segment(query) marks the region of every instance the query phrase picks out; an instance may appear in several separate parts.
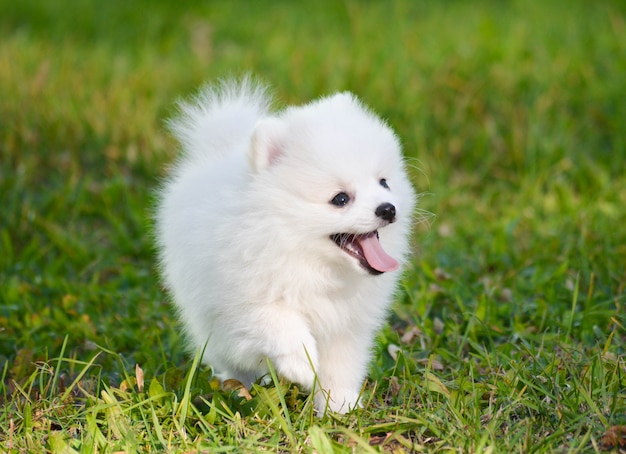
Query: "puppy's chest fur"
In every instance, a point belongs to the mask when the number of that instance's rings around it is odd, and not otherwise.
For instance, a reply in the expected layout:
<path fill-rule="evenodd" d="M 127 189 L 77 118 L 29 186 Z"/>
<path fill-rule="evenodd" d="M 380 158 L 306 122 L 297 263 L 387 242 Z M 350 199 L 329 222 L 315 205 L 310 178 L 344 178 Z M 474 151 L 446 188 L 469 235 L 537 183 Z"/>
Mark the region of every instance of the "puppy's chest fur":
<path fill-rule="evenodd" d="M 269 311 L 273 306 L 279 311 L 284 307 L 301 315 L 306 322 L 314 337 L 319 341 L 339 335 L 343 336 L 347 333 L 356 329 L 361 330 L 379 325 L 384 318 L 387 307 L 388 300 L 380 290 L 386 283 L 385 277 L 374 278 L 367 276 L 357 276 L 349 272 L 343 274 L 343 280 L 331 280 L 321 283 L 310 275 L 310 280 L 302 282 L 298 285 L 287 278 L 283 288 L 275 288 L 278 283 L 274 281 L 273 286 L 275 290 L 268 292 L 264 297 L 259 295 L 268 305 Z"/>

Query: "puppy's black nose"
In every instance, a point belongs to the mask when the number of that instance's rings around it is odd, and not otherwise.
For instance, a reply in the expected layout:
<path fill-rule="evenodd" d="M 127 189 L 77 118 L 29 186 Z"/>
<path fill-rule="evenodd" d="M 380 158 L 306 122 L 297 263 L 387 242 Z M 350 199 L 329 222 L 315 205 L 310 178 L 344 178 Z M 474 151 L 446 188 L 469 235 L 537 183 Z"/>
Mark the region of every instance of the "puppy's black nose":
<path fill-rule="evenodd" d="M 396 210 L 394 205 L 390 203 L 383 203 L 376 208 L 375 215 L 389 222 L 394 222 L 396 214 Z"/>

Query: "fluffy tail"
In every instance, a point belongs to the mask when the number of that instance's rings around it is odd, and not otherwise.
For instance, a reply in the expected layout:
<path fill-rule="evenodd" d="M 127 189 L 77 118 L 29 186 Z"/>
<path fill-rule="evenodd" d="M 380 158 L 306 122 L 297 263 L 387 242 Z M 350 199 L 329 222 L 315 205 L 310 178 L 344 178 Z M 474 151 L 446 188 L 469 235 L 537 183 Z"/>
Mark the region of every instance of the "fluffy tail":
<path fill-rule="evenodd" d="M 186 157 L 205 156 L 218 150 L 227 150 L 240 141 L 250 137 L 255 125 L 259 119 L 267 115 L 270 108 L 271 100 L 266 87 L 256 82 L 251 77 L 247 76 L 239 80 L 223 80 L 215 85 L 208 85 L 201 89 L 199 93 L 189 101 L 180 101 L 178 105 L 181 113 L 175 118 L 169 121 L 168 126 L 184 148 Z"/>

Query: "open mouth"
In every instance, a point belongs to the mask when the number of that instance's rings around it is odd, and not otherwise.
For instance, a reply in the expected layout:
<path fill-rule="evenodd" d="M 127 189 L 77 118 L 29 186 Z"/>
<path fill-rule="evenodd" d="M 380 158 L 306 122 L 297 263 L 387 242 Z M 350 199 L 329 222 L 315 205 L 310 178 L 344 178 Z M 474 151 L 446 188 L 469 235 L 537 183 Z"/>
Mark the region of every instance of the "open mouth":
<path fill-rule="evenodd" d="M 380 244 L 378 232 L 375 231 L 364 234 L 340 233 L 329 236 L 344 252 L 358 260 L 360 265 L 372 275 L 377 275 L 398 269 L 399 265 L 397 261 L 386 253 Z"/>

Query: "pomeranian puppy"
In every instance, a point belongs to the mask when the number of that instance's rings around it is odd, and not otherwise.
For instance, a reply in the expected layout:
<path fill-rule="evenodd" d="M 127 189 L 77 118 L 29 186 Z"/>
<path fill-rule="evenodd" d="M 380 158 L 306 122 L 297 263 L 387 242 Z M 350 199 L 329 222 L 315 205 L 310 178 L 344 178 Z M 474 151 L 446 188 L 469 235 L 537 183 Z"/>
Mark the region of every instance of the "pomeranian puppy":
<path fill-rule="evenodd" d="M 415 196 L 406 172 L 399 142 L 390 128 L 349 93 L 340 93 L 303 105 L 272 113 L 266 89 L 247 78 L 206 88 L 190 102 L 180 103 L 181 115 L 170 124 L 184 151 L 160 191 L 156 217 L 156 230 L 163 280 L 175 303 L 193 348 L 205 351 L 202 359 L 220 379 L 235 378 L 247 386 L 268 374 L 268 359 L 282 379 L 299 384 L 314 394 L 314 406 L 319 415 L 328 410 L 342 414 L 358 406 L 376 332 L 384 322 L 409 249 L 409 235 Z"/>

